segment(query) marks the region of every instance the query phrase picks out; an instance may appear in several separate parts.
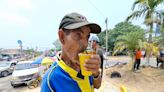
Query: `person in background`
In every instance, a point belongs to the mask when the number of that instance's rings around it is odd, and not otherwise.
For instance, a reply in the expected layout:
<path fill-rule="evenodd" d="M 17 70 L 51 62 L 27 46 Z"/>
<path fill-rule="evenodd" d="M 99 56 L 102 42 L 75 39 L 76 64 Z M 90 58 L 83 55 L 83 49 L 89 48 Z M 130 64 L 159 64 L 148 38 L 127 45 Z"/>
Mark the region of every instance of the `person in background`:
<path fill-rule="evenodd" d="M 161 48 L 160 47 L 159 54 L 156 58 L 157 62 L 157 69 L 159 66 L 158 65 L 161 63 L 160 67 L 163 68 L 164 68 L 164 50 Z"/>
<path fill-rule="evenodd" d="M 90 35 L 89 42 L 92 43 L 92 48 L 95 52 L 96 50 L 96 53 L 100 56 L 101 60 L 101 67 L 100 65 L 101 76 L 102 78 L 103 72 L 103 61 L 104 59 L 103 54 L 104 52 L 100 45 L 100 41 L 98 37 L 99 36 L 93 35 L 91 37 Z"/>
<path fill-rule="evenodd" d="M 138 48 L 135 52 L 135 60 L 134 67 L 134 71 L 137 70 L 139 70 L 141 60 L 142 54 L 140 48 Z"/>
<path fill-rule="evenodd" d="M 88 22 L 86 18 L 82 15 L 78 13 L 70 13 L 66 15 L 65 15 L 61 21 L 60 26 L 59 24 L 59 29 L 58 33 L 59 39 L 62 45 L 62 49 L 60 55 L 57 55 L 57 60 L 46 73 L 42 80 L 41 87 L 41 92 L 93 92 L 95 88 L 99 88 L 101 85 L 101 74 L 99 70 L 101 62 L 100 57 L 100 56 L 96 54 L 92 55 L 90 59 L 85 61 L 85 65 L 84 66 L 88 71 L 92 71 L 92 75 L 88 76 L 82 76 L 79 62 L 79 58 L 78 54 L 84 52 L 86 49 L 88 45 L 88 40 L 90 36 L 90 33 L 98 33 L 102 32 L 100 26 L 94 23 L 92 23 Z"/>

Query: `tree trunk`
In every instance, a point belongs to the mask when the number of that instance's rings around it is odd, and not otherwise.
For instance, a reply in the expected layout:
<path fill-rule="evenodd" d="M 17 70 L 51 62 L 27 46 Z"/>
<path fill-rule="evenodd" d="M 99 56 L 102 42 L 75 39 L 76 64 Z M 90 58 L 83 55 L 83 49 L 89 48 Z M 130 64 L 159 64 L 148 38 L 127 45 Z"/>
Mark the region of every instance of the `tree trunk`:
<path fill-rule="evenodd" d="M 132 58 L 132 63 L 131 70 L 134 71 L 135 69 L 134 68 L 135 60 L 136 59 Z"/>
<path fill-rule="evenodd" d="M 148 43 L 152 43 L 152 39 L 153 27 L 153 23 L 151 23 L 150 26 L 150 31 L 148 41 Z M 151 51 L 147 51 L 149 52 L 145 54 L 148 54 L 146 55 L 147 59 L 147 64 L 149 67 L 150 61 L 150 57 Z"/>
<path fill-rule="evenodd" d="M 152 43 L 152 39 L 153 27 L 153 23 L 151 23 L 150 27 L 150 31 L 148 41 L 150 43 Z"/>
<path fill-rule="evenodd" d="M 128 52 L 130 52 L 130 54 L 131 60 L 128 65 L 128 69 L 132 71 L 134 70 L 134 54 L 133 50 Z"/>
<path fill-rule="evenodd" d="M 163 19 L 162 28 L 164 28 L 164 17 Z"/>
<path fill-rule="evenodd" d="M 150 54 L 147 54 L 146 63 L 147 61 L 146 65 L 149 66 L 150 64 Z"/>

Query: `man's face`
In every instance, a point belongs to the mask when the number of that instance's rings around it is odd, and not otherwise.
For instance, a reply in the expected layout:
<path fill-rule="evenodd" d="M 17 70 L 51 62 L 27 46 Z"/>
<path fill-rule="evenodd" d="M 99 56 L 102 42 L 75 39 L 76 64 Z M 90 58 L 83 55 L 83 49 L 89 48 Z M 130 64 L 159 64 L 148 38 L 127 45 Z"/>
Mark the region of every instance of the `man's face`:
<path fill-rule="evenodd" d="M 87 26 L 85 26 L 80 28 L 72 30 L 66 30 L 71 32 L 65 36 L 64 41 L 65 39 L 63 46 L 64 52 L 70 60 L 74 62 L 78 62 L 79 60 L 78 55 L 79 53 L 84 51 L 87 47 L 88 45 L 88 41 L 90 34 L 91 31 L 89 27 Z"/>
<path fill-rule="evenodd" d="M 96 47 L 97 43 L 94 39 L 93 42 L 92 47 L 95 51 L 96 49 Z"/>

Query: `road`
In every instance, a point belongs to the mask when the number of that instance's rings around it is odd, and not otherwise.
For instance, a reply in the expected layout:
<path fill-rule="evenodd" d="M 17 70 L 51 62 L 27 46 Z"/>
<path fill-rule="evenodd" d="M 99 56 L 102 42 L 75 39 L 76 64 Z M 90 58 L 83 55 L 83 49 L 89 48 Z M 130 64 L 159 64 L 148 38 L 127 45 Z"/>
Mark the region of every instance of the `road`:
<path fill-rule="evenodd" d="M 117 64 L 118 63 L 127 63 L 131 61 L 131 58 L 127 56 L 119 56 L 115 57 L 111 56 L 110 57 L 109 56 L 107 60 L 104 60 L 104 66 L 109 65 L 107 66 L 111 67 Z M 151 57 L 150 60 L 149 65 L 154 67 L 158 67 L 156 65 L 157 61 L 156 63 L 156 58 L 155 57 Z M 148 65 L 147 62 L 147 58 L 141 58 L 141 66 L 144 65 Z"/>
<path fill-rule="evenodd" d="M 14 88 L 10 85 L 10 81 L 11 75 L 10 75 L 6 77 L 0 77 L 0 92 L 22 92 L 26 90 L 30 90 L 32 89 L 28 89 L 26 85 L 22 85 L 18 87 Z"/>

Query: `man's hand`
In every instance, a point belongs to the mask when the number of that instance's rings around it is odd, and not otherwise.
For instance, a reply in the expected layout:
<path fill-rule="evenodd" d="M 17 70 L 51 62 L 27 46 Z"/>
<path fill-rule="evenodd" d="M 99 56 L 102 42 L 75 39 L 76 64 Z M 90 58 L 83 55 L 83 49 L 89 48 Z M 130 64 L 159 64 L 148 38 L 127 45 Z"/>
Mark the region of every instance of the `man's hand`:
<path fill-rule="evenodd" d="M 99 55 L 92 55 L 90 60 L 86 60 L 85 63 L 84 67 L 85 67 L 87 71 L 92 71 L 93 75 L 94 76 L 98 76 L 100 72 L 99 71 L 100 66 L 101 64 L 101 60 Z"/>
<path fill-rule="evenodd" d="M 97 78 L 92 80 L 94 80 L 93 83 L 94 88 L 97 88 L 98 89 L 101 85 L 102 78 L 98 76 L 101 76 L 99 75 L 100 73 L 99 68 L 100 70 L 101 60 L 99 55 L 92 55 L 90 60 L 86 60 L 85 62 L 86 62 L 84 66 L 86 69 L 86 70 L 91 71 L 92 71 L 93 75 L 92 73 L 93 77 L 95 77 Z"/>

